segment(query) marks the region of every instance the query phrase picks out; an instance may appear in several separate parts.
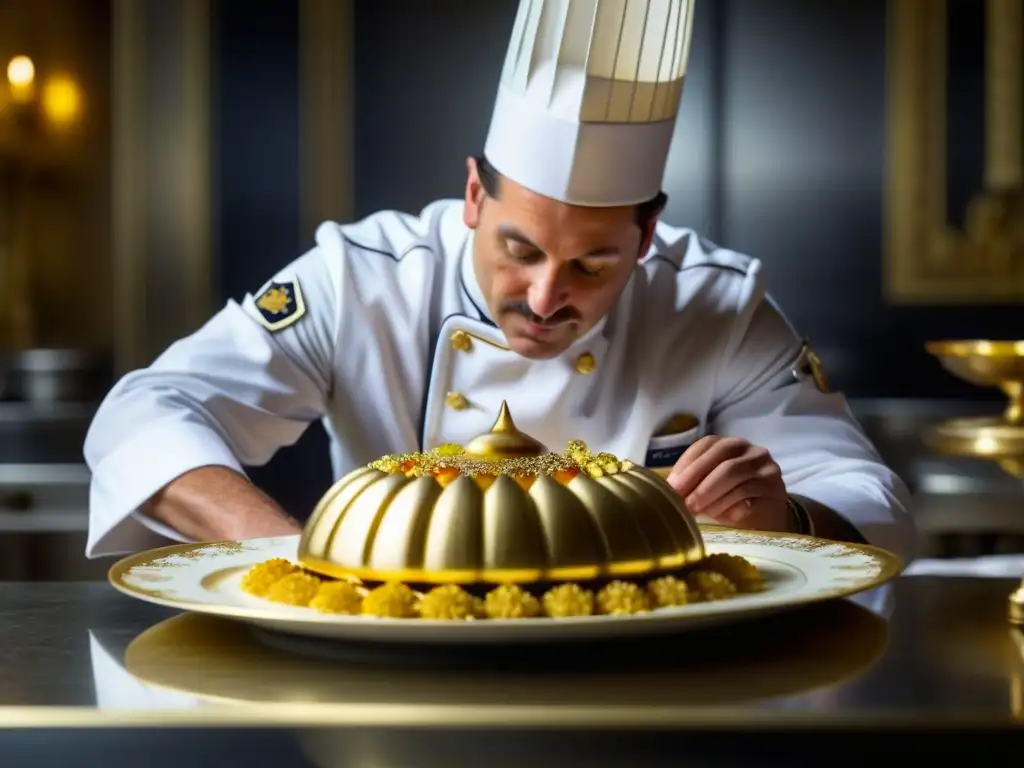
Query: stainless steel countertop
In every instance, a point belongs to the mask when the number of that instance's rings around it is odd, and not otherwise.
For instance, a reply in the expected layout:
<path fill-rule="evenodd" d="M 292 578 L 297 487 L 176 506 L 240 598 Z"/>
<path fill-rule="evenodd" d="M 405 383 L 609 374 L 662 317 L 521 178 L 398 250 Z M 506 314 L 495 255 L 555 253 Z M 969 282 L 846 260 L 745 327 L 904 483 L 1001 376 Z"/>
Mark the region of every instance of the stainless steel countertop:
<path fill-rule="evenodd" d="M 924 758 L 969 745 L 976 759 L 1021 745 L 1024 720 L 1024 643 L 1005 621 L 1007 595 L 1020 583 L 1014 580 L 908 577 L 860 600 L 831 602 L 744 625 L 741 631 L 713 630 L 643 642 L 578 645 L 530 652 L 508 647 L 490 655 L 465 651 L 439 658 L 426 649 L 333 648 L 259 636 L 238 624 L 161 609 L 118 594 L 105 583 L 0 585 L 0 753 L 18 765 L 171 765 L 322 766 L 532 766 L 669 766 L 686 756 L 706 766 L 820 765 L 821 753 L 793 734 L 816 732 L 849 758 L 867 759 L 899 744 Z"/>
<path fill-rule="evenodd" d="M 128 598 L 104 583 L 0 583 L 0 721 L 72 717 L 75 722 L 117 720 L 148 711 L 199 722 L 239 711 L 238 704 L 273 704 L 265 715 L 292 722 L 291 702 L 315 722 L 327 715 L 365 724 L 449 724 L 455 720 L 527 724 L 543 710 L 546 721 L 655 721 L 677 725 L 698 711 L 702 722 L 773 722 L 780 719 L 848 723 L 966 720 L 997 724 L 1024 721 L 1024 645 L 1018 647 L 1006 619 L 1006 603 L 1014 581 L 909 576 L 861 599 L 870 611 L 850 601 L 838 601 L 746 624 L 743 630 L 711 630 L 646 641 L 642 650 L 622 642 L 548 649 L 524 659 L 514 648 L 487 653 L 462 650 L 448 657 L 424 648 L 394 652 L 382 647 L 305 645 L 301 640 L 259 637 L 240 624 L 167 610 Z"/>

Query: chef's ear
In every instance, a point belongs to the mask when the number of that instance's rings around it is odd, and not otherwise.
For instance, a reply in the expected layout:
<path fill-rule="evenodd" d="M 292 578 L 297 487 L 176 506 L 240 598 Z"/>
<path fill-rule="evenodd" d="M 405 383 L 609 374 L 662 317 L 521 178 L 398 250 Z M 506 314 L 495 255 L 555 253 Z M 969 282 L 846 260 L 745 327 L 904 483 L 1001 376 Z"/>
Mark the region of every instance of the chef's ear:
<path fill-rule="evenodd" d="M 667 203 L 667 195 L 661 191 L 657 196 L 646 202 L 638 204 L 636 208 L 636 222 L 641 230 L 641 240 L 639 254 L 640 260 L 646 256 L 652 242 L 657 222 Z"/>
<path fill-rule="evenodd" d="M 464 221 L 467 227 L 474 229 L 478 226 L 480 215 L 480 209 L 488 193 L 479 160 L 470 156 L 467 160 L 467 179 L 465 192 Z"/>
<path fill-rule="evenodd" d="M 641 225 L 642 231 L 642 237 L 639 255 L 641 259 L 645 257 L 649 251 L 656 227 L 657 219 L 655 218 Z"/>

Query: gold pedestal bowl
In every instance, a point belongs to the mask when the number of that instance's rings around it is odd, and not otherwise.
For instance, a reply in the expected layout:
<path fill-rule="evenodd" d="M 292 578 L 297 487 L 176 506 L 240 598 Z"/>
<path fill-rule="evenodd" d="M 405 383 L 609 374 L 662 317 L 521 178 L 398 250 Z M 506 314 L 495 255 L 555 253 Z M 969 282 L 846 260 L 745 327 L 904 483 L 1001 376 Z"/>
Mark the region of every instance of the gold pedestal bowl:
<path fill-rule="evenodd" d="M 936 341 L 926 344 L 927 351 L 938 358 L 943 368 L 964 381 L 980 386 L 999 388 L 1010 398 L 1002 416 L 952 419 L 935 425 L 925 432 L 925 441 L 931 447 L 944 454 L 995 461 L 1005 471 L 1017 478 L 1024 478 L 1024 341 L 963 340 L 959 341 Z"/>
<path fill-rule="evenodd" d="M 335 578 L 354 578 L 366 582 L 398 581 L 426 586 L 457 584 L 464 587 L 513 583 L 522 585 L 646 576 L 673 571 L 704 558 L 705 551 L 699 527 L 674 490 L 656 473 L 605 454 L 590 455 L 583 443 L 571 443 L 566 453 L 556 454 L 516 428 L 504 403 L 493 429 L 462 447 L 443 447 L 428 453 L 385 457 L 342 478 L 322 498 L 301 535 L 298 556 L 303 568 Z"/>
<path fill-rule="evenodd" d="M 979 386 L 1000 388 L 1008 398 L 1008 404 L 1001 416 L 952 419 L 935 425 L 925 432 L 924 439 L 927 445 L 943 454 L 994 461 L 1007 473 L 1018 479 L 1024 479 L 1024 341 L 947 340 L 926 343 L 926 350 L 937 358 L 947 371 L 965 381 Z M 1009 615 L 1011 623 L 1024 626 L 1024 579 L 1020 588 L 1010 596 Z"/>

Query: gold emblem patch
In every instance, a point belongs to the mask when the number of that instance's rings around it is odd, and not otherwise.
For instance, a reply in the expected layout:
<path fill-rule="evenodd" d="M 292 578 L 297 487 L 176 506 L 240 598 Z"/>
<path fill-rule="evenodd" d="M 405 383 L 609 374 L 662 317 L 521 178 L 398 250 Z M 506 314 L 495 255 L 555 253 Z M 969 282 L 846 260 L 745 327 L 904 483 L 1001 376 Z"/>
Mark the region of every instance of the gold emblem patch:
<path fill-rule="evenodd" d="M 280 315 L 285 313 L 288 309 L 291 299 L 287 288 L 279 287 L 273 287 L 263 294 L 257 302 L 257 307 L 274 315 Z"/>
<path fill-rule="evenodd" d="M 254 304 L 257 311 L 256 317 L 259 322 L 270 331 L 274 332 L 284 329 L 299 320 L 306 312 L 304 300 L 298 281 L 294 279 L 289 281 L 273 281 L 266 286 L 261 294 L 255 299 Z"/>
<path fill-rule="evenodd" d="M 803 380 L 808 377 L 812 378 L 818 390 L 824 393 L 829 392 L 828 380 L 821 359 L 808 343 L 804 342 L 801 352 L 793 368 L 793 375 L 799 380 Z"/>

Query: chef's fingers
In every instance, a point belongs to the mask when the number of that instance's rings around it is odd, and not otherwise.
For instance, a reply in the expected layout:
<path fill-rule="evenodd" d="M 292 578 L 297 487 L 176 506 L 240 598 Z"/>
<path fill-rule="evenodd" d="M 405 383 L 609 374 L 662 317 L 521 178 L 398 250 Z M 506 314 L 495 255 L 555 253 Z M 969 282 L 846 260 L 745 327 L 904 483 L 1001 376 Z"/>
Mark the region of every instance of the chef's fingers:
<path fill-rule="evenodd" d="M 698 458 L 706 453 L 712 446 L 721 441 L 721 437 L 714 435 L 708 435 L 700 438 L 688 447 L 680 456 L 677 460 L 674 466 L 673 471 L 679 470 L 690 465 Z"/>
<path fill-rule="evenodd" d="M 700 512 L 715 504 L 728 493 L 752 478 L 761 477 L 767 481 L 771 477 L 762 470 L 765 465 L 773 463 L 767 450 L 749 445 L 740 455 L 725 459 L 719 463 L 704 477 L 693 491 L 684 497 L 687 507 Z"/>
<path fill-rule="evenodd" d="M 758 500 L 768 494 L 769 490 L 763 481 L 753 478 L 743 481 L 725 490 L 710 501 L 704 503 L 700 505 L 687 506 L 692 513 L 709 516 L 724 524 L 732 525 L 745 518 L 751 505 L 756 504 Z"/>
<path fill-rule="evenodd" d="M 720 438 L 716 436 L 707 436 L 697 441 L 680 456 L 666 480 L 684 499 L 692 493 L 708 475 L 722 462 L 742 454 L 748 444 L 744 441 L 732 438 Z"/>
<path fill-rule="evenodd" d="M 714 519 L 720 523 L 728 525 L 736 525 L 748 518 L 753 511 L 759 499 L 765 494 L 766 490 L 763 483 L 757 480 L 750 480 L 731 490 L 712 504 L 698 512 Z"/>

